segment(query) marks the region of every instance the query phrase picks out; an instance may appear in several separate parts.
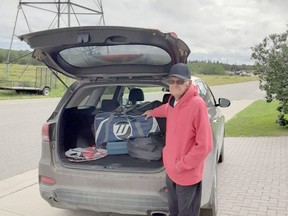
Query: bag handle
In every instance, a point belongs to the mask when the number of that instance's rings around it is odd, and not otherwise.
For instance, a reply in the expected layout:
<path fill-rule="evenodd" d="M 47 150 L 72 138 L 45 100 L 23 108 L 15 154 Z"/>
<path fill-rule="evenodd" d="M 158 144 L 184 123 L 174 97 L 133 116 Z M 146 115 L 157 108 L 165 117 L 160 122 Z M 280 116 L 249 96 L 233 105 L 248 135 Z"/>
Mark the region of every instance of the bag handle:
<path fill-rule="evenodd" d="M 138 104 L 134 104 L 134 105 L 129 106 L 131 107 L 126 108 L 125 105 L 121 106 L 120 106 L 112 112 L 126 115 L 126 113 L 134 109 L 137 105 Z"/>

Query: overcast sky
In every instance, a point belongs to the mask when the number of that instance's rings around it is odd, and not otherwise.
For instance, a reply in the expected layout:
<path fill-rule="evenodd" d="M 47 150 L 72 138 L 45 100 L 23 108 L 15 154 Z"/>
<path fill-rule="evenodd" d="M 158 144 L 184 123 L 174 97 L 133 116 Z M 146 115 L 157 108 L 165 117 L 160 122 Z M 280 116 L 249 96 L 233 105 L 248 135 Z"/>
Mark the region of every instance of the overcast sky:
<path fill-rule="evenodd" d="M 189 60 L 209 60 L 232 64 L 253 64 L 250 58 L 251 54 L 251 47 L 259 43 L 267 36 L 274 33 L 282 33 L 288 30 L 288 0 L 173 0 L 102 0 L 104 14 L 105 24 L 110 25 L 154 28 L 166 31 L 176 32 L 179 38 L 185 41 L 191 50 Z M 35 31 L 48 29 L 55 17 L 53 13 L 21 5 L 23 10 L 19 10 L 15 34 L 19 35 Z M 0 23 L 0 48 L 9 49 L 17 12 L 18 0 L 0 0 L 1 4 L 0 11 L 1 16 Z M 77 16 L 82 25 L 92 25 L 96 24 L 101 16 L 96 15 L 92 16 Z M 95 0 L 72 0 L 70 1 L 97 10 L 99 10 Z M 12 44 L 12 49 L 26 49 L 29 47 L 15 37 Z M 24 2 L 54 2 L 54 0 L 21 0 Z M 62 21 L 62 27 L 65 27 L 64 22 L 67 22 L 67 18 L 63 16 Z M 55 5 L 44 7 L 55 11 Z M 77 24 L 75 21 L 71 20 L 72 26 Z M 74 7 L 79 12 L 88 12 L 86 11 L 81 11 Z M 25 23 L 25 16 L 27 20 Z"/>

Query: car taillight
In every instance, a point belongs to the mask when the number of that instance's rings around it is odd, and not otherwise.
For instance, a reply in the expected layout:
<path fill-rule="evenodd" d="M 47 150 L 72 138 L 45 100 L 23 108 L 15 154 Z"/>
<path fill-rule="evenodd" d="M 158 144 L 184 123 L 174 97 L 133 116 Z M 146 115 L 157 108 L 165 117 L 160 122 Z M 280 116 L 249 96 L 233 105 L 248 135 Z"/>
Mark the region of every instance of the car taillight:
<path fill-rule="evenodd" d="M 50 141 L 49 132 L 49 124 L 46 122 L 45 122 L 42 127 L 42 133 L 41 131 L 42 141 Z"/>
<path fill-rule="evenodd" d="M 56 184 L 56 180 L 53 178 L 45 176 L 39 176 L 40 182 L 41 183 L 43 183 L 51 185 Z"/>

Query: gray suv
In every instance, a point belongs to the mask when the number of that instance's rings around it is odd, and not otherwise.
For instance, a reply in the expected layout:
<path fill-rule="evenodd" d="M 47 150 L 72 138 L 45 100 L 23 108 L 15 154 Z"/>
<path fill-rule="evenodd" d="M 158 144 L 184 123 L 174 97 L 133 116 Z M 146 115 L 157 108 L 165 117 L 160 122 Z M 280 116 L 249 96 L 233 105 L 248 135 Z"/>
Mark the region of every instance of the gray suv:
<path fill-rule="evenodd" d="M 76 209 L 86 209 L 98 212 L 114 212 L 123 214 L 158 215 L 168 215 L 167 196 L 167 190 L 165 186 L 165 172 L 161 158 L 161 150 L 158 158 L 138 158 L 130 154 L 129 149 L 125 143 L 130 140 L 133 128 L 130 123 L 118 121 L 110 128 L 98 132 L 95 123 L 100 114 L 137 110 L 140 117 L 143 110 L 166 103 L 169 96 L 167 80 L 168 71 L 172 65 L 180 62 L 185 63 L 190 52 L 188 46 L 173 33 L 163 33 L 158 30 L 126 27 L 98 26 L 91 27 L 77 27 L 42 31 L 19 36 L 34 49 L 33 57 L 43 62 L 53 71 L 61 73 L 76 80 L 68 89 L 52 114 L 42 127 L 42 155 L 39 164 L 39 182 L 41 196 L 53 207 Z M 218 107 L 226 107 L 230 105 L 229 99 L 220 98 L 216 101 L 210 89 L 200 78 L 192 77 L 193 83 L 198 86 L 199 94 L 207 103 L 211 125 L 213 132 L 214 148 L 207 158 L 204 173 L 201 207 L 201 215 L 217 215 L 217 163 L 223 161 L 224 153 L 224 117 Z M 108 147 L 108 141 L 99 144 L 96 137 L 111 132 L 120 142 L 112 142 L 122 149 L 110 153 Z M 165 138 L 165 119 L 157 119 L 158 129 L 164 141 Z"/>

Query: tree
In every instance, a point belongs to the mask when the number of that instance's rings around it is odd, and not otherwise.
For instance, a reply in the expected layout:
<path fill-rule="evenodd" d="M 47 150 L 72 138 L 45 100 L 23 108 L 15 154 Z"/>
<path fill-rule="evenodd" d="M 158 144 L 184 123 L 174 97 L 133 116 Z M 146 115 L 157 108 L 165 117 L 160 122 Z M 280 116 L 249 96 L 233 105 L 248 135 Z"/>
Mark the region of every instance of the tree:
<path fill-rule="evenodd" d="M 222 64 L 218 63 L 212 63 L 211 61 L 205 62 L 200 62 L 196 61 L 198 62 L 189 62 L 188 65 L 192 73 L 197 73 L 209 75 L 225 75 L 225 72 L 224 67 Z"/>
<path fill-rule="evenodd" d="M 288 119 L 287 121 L 288 113 L 288 29 L 286 32 L 279 34 L 273 34 L 267 37 L 259 44 L 252 48 L 252 53 L 251 57 L 255 60 L 254 69 L 256 75 L 259 75 L 260 81 L 260 89 L 265 90 L 266 92 L 266 98 L 267 102 L 271 102 L 275 99 L 279 101 L 279 106 L 276 108 L 279 113 L 278 117 L 276 121 L 279 125 L 284 126 L 288 125 Z"/>

